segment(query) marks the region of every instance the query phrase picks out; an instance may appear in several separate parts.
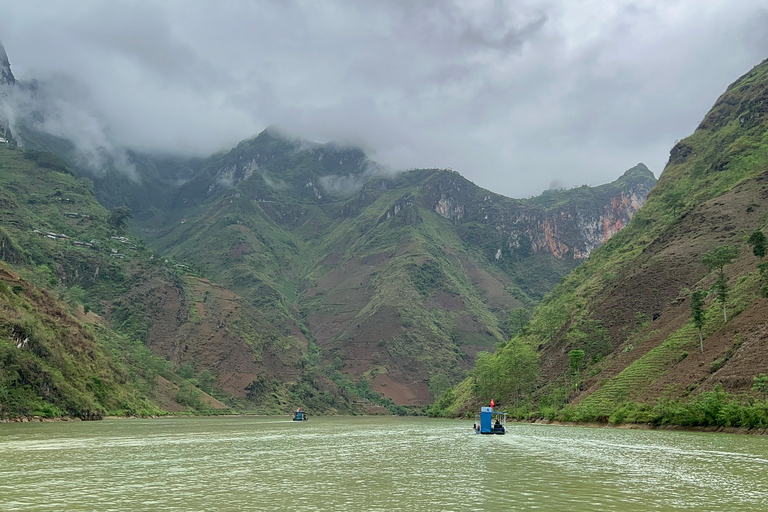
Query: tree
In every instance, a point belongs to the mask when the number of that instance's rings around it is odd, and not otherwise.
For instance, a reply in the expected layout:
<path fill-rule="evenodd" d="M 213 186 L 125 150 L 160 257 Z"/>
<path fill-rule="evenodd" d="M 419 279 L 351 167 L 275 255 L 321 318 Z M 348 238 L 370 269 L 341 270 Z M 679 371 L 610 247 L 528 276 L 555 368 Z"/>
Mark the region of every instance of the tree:
<path fill-rule="evenodd" d="M 701 261 L 705 265 L 712 271 L 717 269 L 720 274 L 724 274 L 723 270 L 724 266 L 733 262 L 739 254 L 738 248 L 734 246 L 724 245 L 715 248 L 702 256 Z"/>
<path fill-rule="evenodd" d="M 768 376 L 762 372 L 761 374 L 753 378 L 753 384 L 752 389 L 762 394 L 763 400 L 765 400 L 768 395 Z"/>
<path fill-rule="evenodd" d="M 531 347 L 513 338 L 509 343 L 492 355 L 487 352 L 481 352 L 477 355 L 476 366 L 473 372 L 475 378 L 474 391 L 479 398 L 486 401 L 493 397 L 505 398 L 511 397 L 516 405 L 526 388 L 530 388 L 539 374 L 538 355 Z"/>
<path fill-rule="evenodd" d="M 433 376 L 429 379 L 428 388 L 429 391 L 435 401 L 439 399 L 443 394 L 450 386 L 450 385 L 446 376 L 440 373 Z"/>
<path fill-rule="evenodd" d="M 767 244 L 766 237 L 761 230 L 757 229 L 751 233 L 747 240 L 748 244 L 752 246 L 753 250 L 753 254 L 757 257 L 762 260 L 765 256 L 767 251 Z"/>
<path fill-rule="evenodd" d="M 727 322 L 726 302 L 728 291 L 727 280 L 724 271 L 724 266 L 733 262 L 738 257 L 739 251 L 735 246 L 724 245 L 715 248 L 702 256 L 701 260 L 711 271 L 718 270 L 719 276 L 715 286 L 718 294 L 718 299 L 722 304 L 725 322 Z"/>
<path fill-rule="evenodd" d="M 685 208 L 685 202 L 686 192 L 681 189 L 674 189 L 676 190 L 669 191 L 661 197 L 661 201 L 665 208 L 671 211 L 675 218 L 679 217 L 679 212 Z"/>
<path fill-rule="evenodd" d="M 585 357 L 585 352 L 582 350 L 571 350 L 569 353 L 569 369 L 572 374 L 576 375 L 579 371 Z"/>
<path fill-rule="evenodd" d="M 700 349 L 703 354 L 703 343 L 702 330 L 704 323 L 704 303 L 705 291 L 699 290 L 692 293 L 690 305 L 691 309 L 691 319 L 694 325 L 698 330 L 700 342 Z"/>
<path fill-rule="evenodd" d="M 476 395 L 484 401 L 489 400 L 494 392 L 494 385 L 496 381 L 497 373 L 494 357 L 488 352 L 483 351 L 478 353 L 476 359 L 475 368 L 473 372 L 475 380 L 474 385 L 474 391 Z"/>
<path fill-rule="evenodd" d="M 761 278 L 764 281 L 768 281 L 768 265 L 768 261 L 758 263 L 758 268 L 760 272 Z M 762 285 L 760 292 L 762 296 L 768 298 L 768 282 L 767 282 Z"/>
<path fill-rule="evenodd" d="M 507 332 L 511 337 L 518 333 L 523 332 L 530 319 L 530 310 L 521 307 L 514 310 L 509 316 L 504 326 Z"/>
<path fill-rule="evenodd" d="M 725 275 L 721 274 L 718 278 L 715 284 L 715 288 L 717 292 L 717 300 L 721 303 L 723 310 L 724 318 L 724 322 L 727 322 L 726 302 L 728 295 L 729 291 Z"/>
<path fill-rule="evenodd" d="M 513 398 L 516 406 L 525 389 L 532 387 L 534 381 L 539 375 L 538 355 L 530 346 L 518 341 L 513 340 L 497 353 L 500 377 L 496 387 L 499 396 Z"/>
<path fill-rule="evenodd" d="M 122 233 L 125 231 L 127 219 L 132 219 L 134 215 L 131 209 L 125 206 L 120 206 L 111 211 L 107 221 L 109 225 L 115 229 L 118 233 Z"/>

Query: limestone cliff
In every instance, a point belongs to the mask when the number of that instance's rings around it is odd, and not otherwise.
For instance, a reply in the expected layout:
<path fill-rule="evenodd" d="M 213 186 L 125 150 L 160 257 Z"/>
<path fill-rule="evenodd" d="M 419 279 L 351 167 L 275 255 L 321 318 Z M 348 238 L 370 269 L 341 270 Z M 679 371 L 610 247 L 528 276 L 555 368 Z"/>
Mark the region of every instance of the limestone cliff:
<path fill-rule="evenodd" d="M 584 186 L 570 191 L 549 191 L 538 197 L 526 200 L 511 199 L 480 189 L 456 173 L 445 173 L 435 177 L 425 185 L 424 205 L 458 225 L 473 224 L 479 229 L 489 230 L 490 238 L 496 243 L 490 249 L 495 260 L 524 258 L 534 254 L 549 254 L 559 259 L 583 260 L 595 249 L 628 224 L 634 214 L 644 203 L 648 194 L 655 184 L 653 175 L 644 164 L 638 164 L 613 183 L 597 187 Z"/>
<path fill-rule="evenodd" d="M 0 85 L 11 85 L 15 83 L 15 78 L 12 72 L 10 67 L 10 63 L 8 58 L 4 47 L 0 41 Z"/>

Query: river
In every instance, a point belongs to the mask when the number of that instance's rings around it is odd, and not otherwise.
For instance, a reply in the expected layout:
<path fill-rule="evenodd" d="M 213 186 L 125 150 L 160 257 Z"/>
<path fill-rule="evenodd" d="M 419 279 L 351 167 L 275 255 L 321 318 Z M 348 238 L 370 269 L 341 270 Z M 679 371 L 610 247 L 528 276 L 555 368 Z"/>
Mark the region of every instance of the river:
<path fill-rule="evenodd" d="M 293 422 L 287 417 L 215 417 L 79 422 L 0 424 L 0 509 L 4 511 L 244 511 L 248 510 L 483 511 L 535 510 L 550 511 L 647 511 L 651 510 L 768 511 L 768 440 L 765 436 L 511 424 L 505 437 L 473 435 L 470 421 L 385 417 L 312 417 L 308 422 Z"/>

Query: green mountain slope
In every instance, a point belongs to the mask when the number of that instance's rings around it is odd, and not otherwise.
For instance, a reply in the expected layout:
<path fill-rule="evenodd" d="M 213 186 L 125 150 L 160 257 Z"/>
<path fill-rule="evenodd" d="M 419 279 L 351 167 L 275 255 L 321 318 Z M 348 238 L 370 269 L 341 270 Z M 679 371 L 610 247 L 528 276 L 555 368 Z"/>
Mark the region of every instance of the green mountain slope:
<path fill-rule="evenodd" d="M 499 402 L 521 405 L 517 414 L 572 420 L 627 421 L 697 425 L 764 426 L 765 411 L 760 412 L 760 374 L 768 373 L 766 343 L 768 304 L 764 294 L 767 271 L 748 240 L 755 232 L 765 235 L 768 219 L 768 62 L 763 62 L 728 88 L 692 135 L 674 146 L 661 179 L 629 225 L 597 250 L 545 299 L 527 328 L 450 396 L 434 409 L 435 413 L 456 414 L 494 395 Z M 495 382 L 502 384 L 511 380 L 497 371 L 504 354 L 519 349 L 533 351 L 540 361 L 538 379 L 535 372 L 516 384 L 520 392 L 501 396 Z M 717 269 L 707 267 L 705 254 L 722 245 L 735 247 L 738 255 L 722 268 L 727 294 L 723 309 Z M 697 327 L 691 321 L 690 295 L 693 291 L 705 291 L 701 348 Z M 490 386 L 478 378 L 490 379 Z"/>
<path fill-rule="evenodd" d="M 537 198 L 515 200 L 484 190 L 449 169 L 425 169 L 396 174 L 388 173 L 356 148 L 292 139 L 271 128 L 227 151 L 202 159 L 141 154 L 113 147 L 108 141 L 94 153 L 79 147 L 70 139 L 40 132 L 45 117 L 63 115 L 34 83 L 16 82 L 1 85 L 22 90 L 36 106 L 35 115 L 14 119 L 14 138 L 29 150 L 15 156 L 52 172 L 33 184 L 26 175 L 7 173 L 9 212 L 2 221 L 9 242 L 4 259 L 36 282 L 101 315 L 108 325 L 163 359 L 173 373 L 241 410 L 275 412 L 299 405 L 330 412 L 355 410 L 371 401 L 402 413 L 401 405 L 426 405 L 446 382 L 457 382 L 473 364 L 478 351 L 493 350 L 520 328 L 528 310 L 580 262 L 628 223 L 656 182 L 651 172 L 640 163 L 612 184 L 548 192 Z M 129 227 L 142 241 L 127 235 Z"/>
<path fill-rule="evenodd" d="M 36 287 L 30 282 L 22 278 L 0 263 L 0 307 L 3 313 L 0 320 L 0 419 L 69 416 L 85 419 L 99 419 L 105 415 L 141 415 L 158 414 L 162 412 L 139 388 L 142 379 L 131 378 L 127 367 L 111 356 L 100 339 L 100 334 L 79 320 L 49 293 Z"/>
<path fill-rule="evenodd" d="M 150 244 L 241 296 L 279 333 L 271 343 L 274 351 L 294 351 L 338 385 L 351 381 L 369 387 L 399 405 L 418 405 L 430 402 L 429 382 L 435 379 L 457 381 L 472 364 L 477 351 L 490 350 L 507 339 L 507 320 L 514 310 L 534 303 L 588 253 L 628 222 L 655 182 L 651 173 L 640 164 L 614 183 L 600 187 L 551 192 L 539 199 L 513 200 L 481 189 L 454 172 L 443 170 L 418 170 L 391 176 L 376 176 L 377 168 L 358 151 L 283 139 L 267 130 L 223 155 L 216 155 L 204 163 L 199 173 L 179 190 L 178 201 Z"/>
<path fill-rule="evenodd" d="M 28 290 L 31 298 L 54 295 L 55 313 L 35 310 L 43 306 L 17 298 L 7 304 L 5 318 L 21 320 L 6 324 L 8 348 L 15 344 L 23 325 L 34 325 L 36 343 L 66 352 L 69 335 L 45 326 L 46 316 L 79 313 L 82 323 L 74 337 L 87 348 L 31 366 L 28 374 L 20 378 L 14 371 L 23 352 L 8 349 L 3 386 L 12 393 L 4 398 L 3 415 L 23 415 L 33 409 L 43 415 L 155 414 L 162 411 L 211 411 L 226 409 L 226 405 L 208 396 L 208 391 L 239 410 L 285 412 L 297 403 L 311 403 L 316 411 L 348 411 L 345 397 L 329 399 L 328 395 L 341 395 L 331 381 L 299 373 L 306 346 L 274 353 L 271 341 L 282 338 L 282 332 L 260 312 L 232 292 L 187 273 L 181 265 L 146 249 L 141 242 L 122 233 L 125 229 L 96 201 L 91 180 L 76 177 L 62 160 L 50 154 L 0 144 L 0 258 L 26 281 L 8 284 L 10 290 Z M 109 399 L 135 393 L 136 400 L 103 401 L 78 397 L 91 386 L 91 377 L 110 384 Z M 47 382 L 45 374 L 61 373 L 71 385 L 55 396 L 25 386 L 24 382 Z M 99 350 L 98 366 L 76 357 Z M 251 384 L 265 382 L 269 392 L 267 400 Z M 60 329 L 69 333 L 74 327 L 68 325 Z M 81 411 L 73 403 L 89 406 Z M 12 394 L 26 389 L 24 396 Z M 41 408 L 46 402 L 54 408 Z"/>

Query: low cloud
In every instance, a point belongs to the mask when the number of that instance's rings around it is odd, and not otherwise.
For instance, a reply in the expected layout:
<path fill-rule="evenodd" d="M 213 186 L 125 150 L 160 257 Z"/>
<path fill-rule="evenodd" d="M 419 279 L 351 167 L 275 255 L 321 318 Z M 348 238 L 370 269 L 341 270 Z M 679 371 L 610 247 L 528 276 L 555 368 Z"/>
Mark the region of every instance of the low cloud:
<path fill-rule="evenodd" d="M 395 172 L 383 166 L 371 162 L 367 166 L 364 172 L 359 174 L 354 175 L 350 174 L 345 176 L 330 175 L 324 176 L 319 179 L 322 189 L 328 192 L 339 195 L 348 195 L 356 192 L 362 189 L 364 185 L 372 179 L 379 177 L 392 176 Z"/>
<path fill-rule="evenodd" d="M 25 83 L 5 84 L 0 87 L 0 124 L 7 124 L 19 144 L 26 145 L 23 126 L 31 130 L 44 133 L 72 144 L 71 156 L 77 165 L 97 175 L 103 175 L 108 169 L 113 168 L 125 174 L 134 180 L 138 180 L 138 174 L 125 149 L 116 147 L 107 134 L 106 123 L 95 115 L 96 110 L 87 106 L 87 87 L 74 83 L 68 76 L 62 76 L 55 79 Z"/>
<path fill-rule="evenodd" d="M 119 162 L 124 149 L 202 156 L 234 146 L 237 142 L 273 124 L 308 140 L 352 142 L 375 150 L 375 160 L 393 168 L 451 167 L 481 186 L 515 198 L 538 194 L 556 179 L 565 187 L 609 182 L 640 160 L 659 176 L 674 141 L 689 135 L 727 85 L 768 56 L 768 12 L 762 0 L 685 2 L 619 0 L 578 3 L 556 0 L 381 2 L 234 1 L 230 2 L 138 1 L 93 2 L 88 0 L 24 2 L 5 5 L 1 2 L 0 34 L 19 79 L 35 78 L 65 91 L 46 91 L 55 113 L 42 124 L 47 132 L 75 137 L 77 147 L 93 168 L 110 159 Z M 86 90 L 71 92 L 72 83 Z"/>

